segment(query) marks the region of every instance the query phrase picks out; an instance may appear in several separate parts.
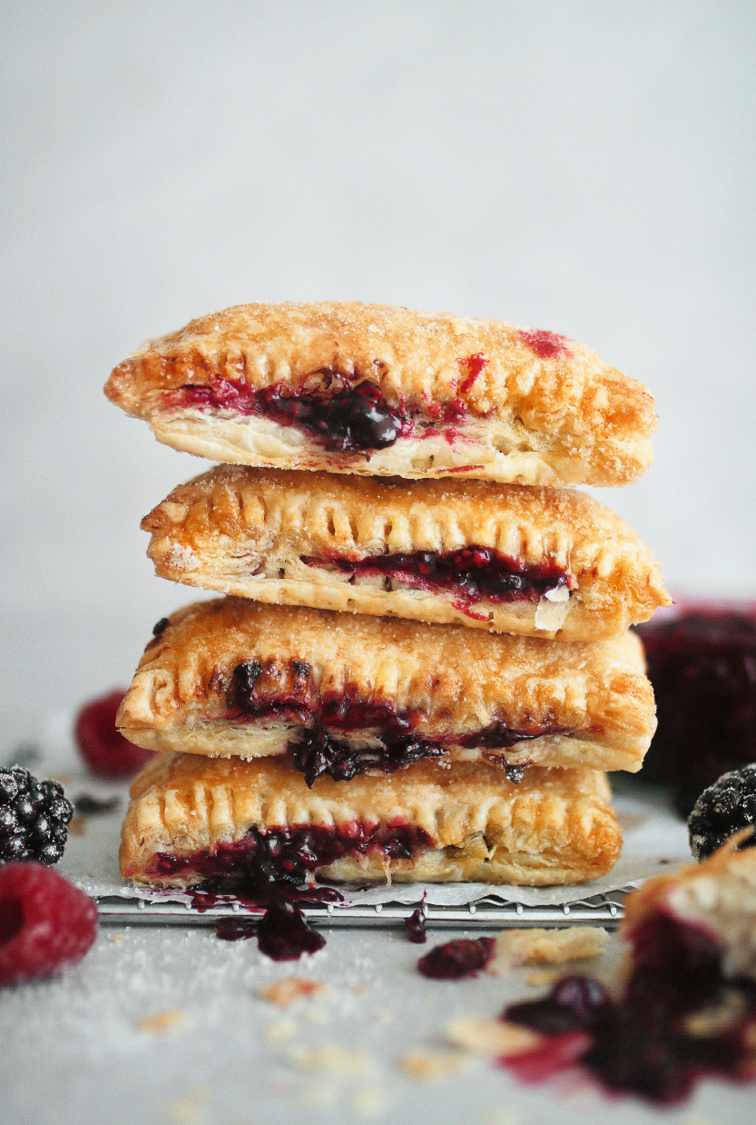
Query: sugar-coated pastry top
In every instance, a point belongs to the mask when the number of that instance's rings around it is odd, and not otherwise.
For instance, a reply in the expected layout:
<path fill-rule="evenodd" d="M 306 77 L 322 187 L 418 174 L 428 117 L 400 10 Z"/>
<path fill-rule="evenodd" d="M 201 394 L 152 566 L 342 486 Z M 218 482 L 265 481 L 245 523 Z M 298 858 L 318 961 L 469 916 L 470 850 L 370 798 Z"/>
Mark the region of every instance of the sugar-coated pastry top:
<path fill-rule="evenodd" d="M 601 639 L 621 633 L 629 625 L 648 619 L 659 606 L 671 604 L 658 566 L 640 537 L 609 509 L 579 491 L 476 481 L 419 481 L 272 470 L 223 465 L 179 486 L 141 522 L 152 535 L 149 553 L 161 577 L 269 602 L 401 617 L 573 641 Z M 464 555 L 443 572 L 464 579 L 448 586 L 402 575 L 386 580 L 349 571 L 349 560 L 357 560 L 361 568 L 375 558 L 385 575 L 392 556 L 409 566 L 417 553 L 431 553 L 441 562 L 471 547 L 489 552 L 491 570 L 511 568 L 523 591 L 498 596 L 495 589 L 507 590 L 506 579 L 486 582 L 486 566 L 479 561 L 464 574 Z"/>
<path fill-rule="evenodd" d="M 583 345 L 551 332 L 516 328 L 508 324 L 384 306 L 332 302 L 320 304 L 242 305 L 193 321 L 182 330 L 150 342 L 115 368 L 105 389 L 109 398 L 132 415 L 149 419 L 160 441 L 213 459 L 258 465 L 412 477 L 441 476 L 449 472 L 518 483 L 622 485 L 639 478 L 652 459 L 650 439 L 657 421 L 649 391 L 604 363 Z M 336 398 L 340 425 L 355 410 L 356 430 L 329 434 L 322 403 Z M 355 392 L 355 388 L 370 389 L 369 405 Z M 374 437 L 365 437 L 364 424 L 375 428 Z"/>

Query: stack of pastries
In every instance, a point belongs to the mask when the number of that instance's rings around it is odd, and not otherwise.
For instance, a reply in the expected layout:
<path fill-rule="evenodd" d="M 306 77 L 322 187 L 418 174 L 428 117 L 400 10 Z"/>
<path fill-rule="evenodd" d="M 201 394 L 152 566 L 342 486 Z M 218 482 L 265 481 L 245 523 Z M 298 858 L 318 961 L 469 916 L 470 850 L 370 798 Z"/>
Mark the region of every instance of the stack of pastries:
<path fill-rule="evenodd" d="M 188 888 L 218 877 L 303 884 L 317 876 L 336 881 L 466 881 L 536 885 L 584 882 L 609 872 L 622 846 L 604 771 L 639 769 L 654 732 L 656 711 L 640 642 L 630 628 L 670 602 L 658 566 L 638 535 L 603 505 L 571 486 L 630 484 L 649 466 L 656 418 L 649 393 L 577 343 L 556 334 L 389 307 L 331 303 L 240 306 L 200 320 L 146 346 L 115 369 L 105 389 L 112 402 L 150 423 L 159 441 L 221 463 L 173 492 L 144 519 L 157 575 L 224 596 L 192 604 L 156 624 L 116 723 L 128 740 L 159 753 L 134 782 L 120 851 L 123 876 L 154 887 Z"/>

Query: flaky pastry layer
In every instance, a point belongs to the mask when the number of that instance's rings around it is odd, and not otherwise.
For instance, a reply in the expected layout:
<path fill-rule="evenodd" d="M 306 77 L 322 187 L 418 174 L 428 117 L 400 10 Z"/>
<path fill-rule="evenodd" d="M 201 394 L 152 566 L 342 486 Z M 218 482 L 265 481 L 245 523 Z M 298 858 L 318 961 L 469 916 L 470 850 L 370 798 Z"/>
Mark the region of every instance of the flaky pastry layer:
<path fill-rule="evenodd" d="M 476 320 L 390 307 L 332 302 L 320 304 L 243 305 L 195 320 L 178 332 L 150 342 L 115 368 L 106 386 L 106 396 L 133 416 L 147 419 L 160 442 L 213 460 L 257 466 L 420 478 L 456 474 L 504 482 L 544 485 L 624 485 L 640 477 L 652 460 L 651 437 L 657 421 L 650 393 L 640 384 L 606 365 L 584 346 L 553 333 L 518 329 L 498 321 Z M 402 421 L 402 434 L 387 447 L 344 451 L 327 449 L 311 428 L 281 422 L 280 414 L 241 413 L 230 405 L 238 390 L 323 398 L 368 381 L 378 387 L 383 401 Z M 186 399 L 184 388 L 211 387 L 214 379 L 223 392 L 213 406 Z"/>
<path fill-rule="evenodd" d="M 479 758 L 487 741 L 479 733 L 499 724 L 518 734 L 505 750 L 490 750 L 514 765 L 589 766 L 602 769 L 638 770 L 655 729 L 655 705 L 639 639 L 630 632 L 610 641 L 565 645 L 555 641 L 485 633 L 454 625 L 427 625 L 393 619 L 269 605 L 232 597 L 196 603 L 176 612 L 149 643 L 117 716 L 117 726 L 130 741 L 150 749 L 248 758 L 285 753 L 299 733 L 311 723 L 339 726 L 325 716 L 343 706 L 353 714 L 379 715 L 373 721 L 341 723 L 340 738 L 380 737 L 383 720 L 407 719 L 409 733 L 441 743 L 454 757 Z M 240 713 L 233 672 L 242 664 L 252 667 L 251 705 Z"/>
<path fill-rule="evenodd" d="M 221 845 L 242 841 L 252 828 L 263 834 L 276 829 L 312 826 L 355 834 L 360 826 L 393 828 L 402 825 L 430 839 L 409 859 L 389 858 L 377 847 L 360 856 L 343 858 L 317 871 L 322 876 L 344 882 L 418 881 L 439 882 L 472 881 L 540 885 L 589 881 L 607 873 L 619 857 L 622 836 L 608 801 L 609 789 L 605 776 L 593 770 L 528 770 L 519 786 L 508 783 L 498 769 L 482 764 L 459 764 L 448 770 L 434 763 L 421 763 L 395 775 L 337 783 L 322 777 L 309 789 L 300 775 L 281 759 L 262 759 L 252 762 L 229 759 L 208 760 L 192 755 L 164 754 L 148 765 L 132 784 L 132 801 L 124 821 L 120 860 L 122 876 L 149 885 L 183 887 L 202 881 L 190 868 L 177 875 L 156 874 L 156 859 L 161 856 L 191 857 L 213 855 Z"/>
<path fill-rule="evenodd" d="M 581 492 L 474 481 L 408 481 L 265 470 L 236 466 L 220 466 L 177 488 L 141 522 L 152 537 L 148 552 L 159 576 L 186 584 L 272 603 L 398 617 L 433 623 L 460 623 L 475 628 L 571 641 L 595 640 L 615 636 L 631 625 L 649 619 L 659 606 L 671 604 L 659 568 L 641 538 L 610 510 Z M 535 600 L 464 600 L 453 590 L 414 588 L 398 580 L 340 570 L 331 560 L 359 560 L 419 552 L 449 553 L 473 546 L 491 549 L 523 569 L 549 566 L 564 574 L 565 588 Z"/>

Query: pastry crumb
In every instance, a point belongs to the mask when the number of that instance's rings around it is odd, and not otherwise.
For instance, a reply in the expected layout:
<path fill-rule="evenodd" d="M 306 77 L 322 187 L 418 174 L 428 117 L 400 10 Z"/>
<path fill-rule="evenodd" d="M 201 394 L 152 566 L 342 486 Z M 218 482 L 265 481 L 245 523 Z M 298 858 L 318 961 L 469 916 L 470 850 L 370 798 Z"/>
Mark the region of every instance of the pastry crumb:
<path fill-rule="evenodd" d="M 325 1044 L 316 1048 L 304 1048 L 292 1052 L 291 1059 L 298 1066 L 304 1069 L 356 1075 L 361 1074 L 365 1075 L 373 1072 L 373 1061 L 364 1051 L 347 1049 L 335 1044 Z"/>
<path fill-rule="evenodd" d="M 400 1058 L 399 1063 L 402 1070 L 410 1077 L 420 1080 L 433 1080 L 458 1073 L 467 1067 L 469 1060 L 462 1052 L 448 1051 L 443 1052 L 419 1049 L 408 1052 Z"/>
<path fill-rule="evenodd" d="M 367 1117 L 376 1116 L 386 1108 L 387 1099 L 382 1090 L 376 1087 L 371 1087 L 356 1091 L 351 1100 L 352 1108 L 358 1116 Z"/>
<path fill-rule="evenodd" d="M 587 926 L 575 926 L 561 929 L 514 929 L 502 931 L 496 938 L 493 956 L 486 967 L 486 971 L 495 975 L 505 975 L 511 968 L 524 964 L 558 964 L 568 961 L 593 957 L 603 951 L 609 938 L 608 932 L 601 927 Z"/>
<path fill-rule="evenodd" d="M 543 1040 L 542 1036 L 527 1028 L 501 1020 L 488 1020 L 469 1018 L 464 1018 L 447 1025 L 446 1038 L 454 1045 L 478 1053 L 494 1057 L 508 1057 L 524 1053 L 537 1047 Z"/>
<path fill-rule="evenodd" d="M 199 1125 L 205 1119 L 205 1110 L 208 1100 L 208 1095 L 206 1091 L 198 1088 L 190 1091 L 185 1095 L 171 1102 L 166 1109 L 165 1118 L 173 1125 Z"/>
<path fill-rule="evenodd" d="M 117 944 L 121 943 L 124 939 L 124 935 L 120 934 L 109 935 L 109 939 L 112 943 Z"/>
<path fill-rule="evenodd" d="M 158 1012 L 144 1018 L 139 1022 L 138 1027 L 140 1031 L 159 1033 L 170 1029 L 183 1023 L 185 1019 L 184 1013 L 180 1010 L 167 1010 Z"/>
<path fill-rule="evenodd" d="M 369 993 L 372 989 L 372 985 L 364 983 L 352 985 L 352 991 L 357 994 L 364 994 Z"/>
<path fill-rule="evenodd" d="M 525 983 L 530 986 L 537 987 L 547 986 L 553 984 L 559 979 L 561 974 L 558 970 L 546 969 L 536 969 L 526 975 L 525 979 Z"/>
<path fill-rule="evenodd" d="M 283 1019 L 270 1024 L 266 1027 L 264 1033 L 266 1038 L 271 1041 L 278 1041 L 289 1037 L 295 1033 L 297 1029 L 293 1020 L 289 1019 Z"/>
<path fill-rule="evenodd" d="M 282 1008 L 286 1008 L 298 999 L 307 998 L 327 991 L 327 987 L 318 981 L 292 976 L 277 981 L 260 990 L 258 994 L 262 999 L 275 1004 Z"/>
<path fill-rule="evenodd" d="M 69 835 L 80 837 L 86 835 L 86 819 L 83 817 L 78 815 L 74 815 L 68 825 L 68 829 Z"/>

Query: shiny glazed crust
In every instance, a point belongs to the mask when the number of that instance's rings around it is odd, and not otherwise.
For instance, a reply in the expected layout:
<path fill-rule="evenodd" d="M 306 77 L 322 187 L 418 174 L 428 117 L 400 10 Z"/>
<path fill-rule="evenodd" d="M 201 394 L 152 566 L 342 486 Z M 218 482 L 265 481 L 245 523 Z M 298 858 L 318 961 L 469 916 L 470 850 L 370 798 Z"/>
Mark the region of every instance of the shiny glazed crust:
<path fill-rule="evenodd" d="M 433 623 L 459 623 L 475 628 L 571 641 L 595 640 L 613 636 L 650 617 L 659 606 L 671 604 L 659 568 L 641 538 L 610 510 L 581 492 L 472 481 L 405 481 L 220 466 L 177 488 L 141 522 L 152 537 L 148 552 L 159 576 L 186 584 L 272 603 L 399 617 Z M 459 595 L 447 591 L 413 589 L 380 577 L 350 576 L 329 565 L 309 566 L 302 558 L 364 558 L 369 556 L 424 551 L 444 553 L 470 546 L 491 548 L 525 566 L 555 565 L 569 576 L 571 590 L 568 602 L 480 602 L 460 608 Z"/>
<path fill-rule="evenodd" d="M 639 769 L 656 725 L 652 687 L 644 674 L 643 646 L 633 633 L 595 644 L 572 644 L 485 633 L 454 625 L 434 626 L 392 619 L 268 605 L 232 597 L 197 603 L 176 612 L 162 632 L 148 646 L 117 716 L 116 725 L 129 740 L 148 749 L 245 758 L 284 753 L 292 737 L 303 728 L 296 721 L 228 717 L 227 696 L 235 666 L 256 659 L 264 668 L 255 688 L 262 696 L 300 700 L 315 714 L 326 700 L 348 696 L 356 704 L 384 704 L 400 714 L 417 713 L 413 734 L 452 745 L 498 721 L 517 731 L 560 730 L 507 748 L 506 759 L 509 764 L 586 765 L 602 769 Z M 479 750 L 461 750 L 455 757 L 478 758 Z"/>
<path fill-rule="evenodd" d="M 664 914 L 701 929 L 721 947 L 724 975 L 730 977 L 745 976 L 756 981 L 756 847 L 736 850 L 739 842 L 749 833 L 745 830 L 732 838 L 704 861 L 687 865 L 677 871 L 650 880 L 627 897 L 622 932 L 627 939 L 652 915 Z"/>
<path fill-rule="evenodd" d="M 597 878 L 609 871 L 619 856 L 622 835 L 608 801 L 609 789 L 604 775 L 588 769 L 527 771 L 521 785 L 511 785 L 496 768 L 481 764 L 459 764 L 447 770 L 433 763 L 420 763 L 396 775 L 339 782 L 320 777 L 309 790 L 301 776 L 283 760 L 204 759 L 193 755 L 164 754 L 148 765 L 132 784 L 132 801 L 124 821 L 120 860 L 122 877 L 153 885 L 181 887 L 200 881 L 197 875 L 150 876 L 148 868 L 157 853 L 185 856 L 198 852 L 212 852 L 220 843 L 240 841 L 252 826 L 263 832 L 277 827 L 405 824 L 425 831 L 435 845 L 422 847 L 413 859 L 389 859 L 377 850 L 362 857 L 342 859 L 319 871 L 324 877 L 350 882 L 474 881 L 536 885 L 580 882 Z"/>
<path fill-rule="evenodd" d="M 463 473 L 469 477 L 524 484 L 561 484 L 624 485 L 640 477 L 652 460 L 651 439 L 657 420 L 651 395 L 642 385 L 609 367 L 584 346 L 552 334 L 521 330 L 497 321 L 467 320 L 447 314 L 428 314 L 393 307 L 343 303 L 299 304 L 238 306 L 191 322 L 183 330 L 149 342 L 114 369 L 104 392 L 129 414 L 146 419 L 161 442 L 213 460 L 259 466 L 419 478 Z M 349 387 L 367 378 L 380 385 L 385 403 L 411 417 L 416 431 L 384 449 L 355 453 L 329 453 L 304 430 L 255 415 L 170 404 L 165 395 L 187 385 L 209 385 L 214 375 L 257 389 L 280 386 L 287 393 L 321 394 L 336 375 Z M 471 376 L 470 359 L 484 360 L 483 369 Z M 458 416 L 451 423 L 438 420 L 451 407 Z"/>

